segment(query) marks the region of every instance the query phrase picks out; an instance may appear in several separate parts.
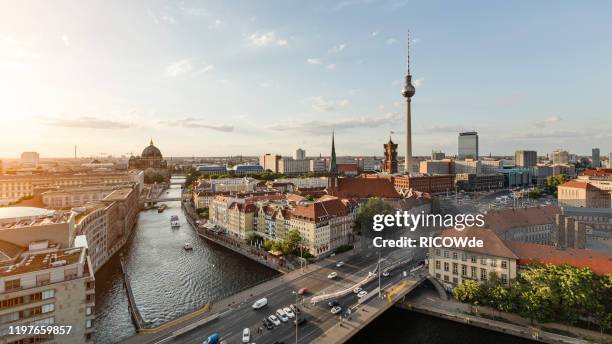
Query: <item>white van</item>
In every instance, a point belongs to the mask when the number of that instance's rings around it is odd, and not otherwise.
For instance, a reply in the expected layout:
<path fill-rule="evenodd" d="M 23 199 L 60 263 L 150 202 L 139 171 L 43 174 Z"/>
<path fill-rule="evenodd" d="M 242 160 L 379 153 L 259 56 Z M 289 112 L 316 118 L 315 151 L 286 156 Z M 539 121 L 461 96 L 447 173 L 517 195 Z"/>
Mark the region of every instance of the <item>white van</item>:
<path fill-rule="evenodd" d="M 259 309 L 267 305 L 268 301 L 267 298 L 261 298 L 253 303 L 252 308 L 255 309 Z"/>

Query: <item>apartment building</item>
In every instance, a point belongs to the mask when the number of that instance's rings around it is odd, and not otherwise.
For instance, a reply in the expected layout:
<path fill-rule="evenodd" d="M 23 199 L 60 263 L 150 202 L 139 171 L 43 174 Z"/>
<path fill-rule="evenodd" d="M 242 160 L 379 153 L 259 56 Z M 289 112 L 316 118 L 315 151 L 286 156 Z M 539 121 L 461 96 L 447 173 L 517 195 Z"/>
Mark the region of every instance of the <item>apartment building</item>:
<path fill-rule="evenodd" d="M 140 192 L 144 185 L 144 172 L 139 170 L 134 170 L 125 172 L 102 172 L 80 173 L 49 173 L 25 175 L 0 175 L 0 204 L 6 204 L 17 201 L 21 198 L 35 195 L 37 189 L 43 188 L 58 187 L 62 188 L 67 187 L 94 185 L 112 185 L 136 183 L 139 187 Z"/>
<path fill-rule="evenodd" d="M 278 161 L 278 169 L 276 172 L 286 175 L 296 175 L 305 174 L 309 172 L 310 168 L 310 159 L 305 159 L 297 160 L 290 158 L 283 158 Z"/>
<path fill-rule="evenodd" d="M 46 208 L 55 209 L 64 209 L 81 206 L 86 203 L 92 201 L 98 201 L 103 199 L 115 190 L 122 187 L 121 185 L 87 185 L 83 186 L 69 187 L 47 191 L 42 193 L 42 201 Z"/>
<path fill-rule="evenodd" d="M 484 216 L 485 227 L 489 229 L 502 239 L 522 242 L 535 243 L 545 245 L 554 245 L 557 241 L 557 223 L 556 219 L 561 210 L 555 206 L 536 206 L 538 207 L 514 208 L 489 210 Z"/>
<path fill-rule="evenodd" d="M 445 159 L 443 160 L 425 160 L 419 162 L 419 172 L 423 174 L 434 175 L 444 175 L 451 174 L 452 166 L 453 162 L 449 159 Z"/>
<path fill-rule="evenodd" d="M 612 204 L 612 190 L 604 190 L 588 181 L 589 180 L 570 180 L 561 185 L 559 185 L 557 191 L 559 206 L 592 208 L 610 208 Z"/>
<path fill-rule="evenodd" d="M 242 192 L 253 192 L 258 182 L 259 181 L 251 177 L 244 177 L 242 178 L 231 178 L 209 179 L 199 179 L 196 188 L 197 191 L 223 192 L 231 192 L 235 193 Z"/>
<path fill-rule="evenodd" d="M 491 273 L 495 273 L 503 285 L 509 286 L 510 281 L 516 277 L 518 256 L 504 245 L 503 241 L 491 231 L 486 229 L 468 228 L 462 231 L 458 231 L 454 229 L 448 229 L 442 232 L 441 237 L 459 238 L 464 237 L 468 238 L 475 237 L 484 241 L 483 247 L 429 248 L 429 274 L 434 276 L 450 289 L 466 280 L 473 280 L 483 284 L 489 279 Z"/>

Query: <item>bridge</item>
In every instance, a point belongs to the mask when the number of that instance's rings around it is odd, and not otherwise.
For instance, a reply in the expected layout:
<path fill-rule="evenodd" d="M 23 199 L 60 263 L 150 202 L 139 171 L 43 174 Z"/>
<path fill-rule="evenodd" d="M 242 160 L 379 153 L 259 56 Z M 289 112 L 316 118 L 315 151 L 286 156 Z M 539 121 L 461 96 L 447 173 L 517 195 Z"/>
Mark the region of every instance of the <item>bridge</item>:
<path fill-rule="evenodd" d="M 412 252 L 406 257 L 406 250 L 397 250 L 384 257 L 383 267 L 379 274 L 377 262 L 379 258 L 371 252 L 344 253 L 308 266 L 301 270 L 295 270 L 279 277 L 251 288 L 210 305 L 209 311 L 195 316 L 190 314 L 157 328 L 149 329 L 123 341 L 123 343 L 200 343 L 209 335 L 216 332 L 227 342 L 241 342 L 242 330 L 248 326 L 251 330 L 251 342 L 271 343 L 277 341 L 305 343 L 317 342 L 322 343 L 343 343 L 374 319 L 403 298 L 427 279 L 425 268 L 416 264 L 424 258 L 424 252 Z M 297 328 L 290 323 L 284 323 L 270 330 L 263 329 L 263 333 L 257 333 L 263 318 L 290 304 L 297 304 L 301 311 L 299 316 L 305 318 L 306 322 Z M 250 307 L 254 301 L 263 297 L 268 298 L 268 305 L 260 310 L 254 310 Z M 342 308 L 341 314 L 332 314 L 327 304 L 329 300 L 335 300 Z M 368 292 L 363 298 L 358 298 L 352 290 L 357 287 Z M 308 288 L 308 294 L 303 296 L 297 295 L 296 291 L 302 288 Z M 328 274 L 334 270 L 339 275 L 334 279 L 329 279 Z M 345 263 L 340 267 L 335 266 L 338 260 Z"/>

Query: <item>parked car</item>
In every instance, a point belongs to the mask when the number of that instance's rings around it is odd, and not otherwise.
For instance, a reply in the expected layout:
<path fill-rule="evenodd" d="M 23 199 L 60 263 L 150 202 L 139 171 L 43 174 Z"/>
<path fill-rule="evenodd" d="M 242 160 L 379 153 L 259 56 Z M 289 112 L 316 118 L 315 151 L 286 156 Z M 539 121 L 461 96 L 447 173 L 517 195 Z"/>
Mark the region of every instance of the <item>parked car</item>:
<path fill-rule="evenodd" d="M 357 294 L 362 291 L 362 288 L 361 287 L 357 287 L 353 289 L 353 291 L 356 295 Z"/>
<path fill-rule="evenodd" d="M 344 262 L 342 261 L 340 261 L 336 263 L 336 267 L 342 267 L 344 264 Z"/>
<path fill-rule="evenodd" d="M 342 308 L 340 306 L 336 306 L 332 308 L 331 311 L 332 314 L 337 314 L 341 312 Z"/>
<path fill-rule="evenodd" d="M 295 305 L 293 304 L 289 306 L 294 313 L 296 314 L 300 314 L 300 309 Z"/>
<path fill-rule="evenodd" d="M 386 271 L 382 273 L 382 276 L 385 277 L 389 277 L 390 275 L 390 273 Z"/>
<path fill-rule="evenodd" d="M 262 308 L 268 304 L 268 302 L 267 298 L 261 298 L 253 303 L 252 308 L 256 310 Z"/>
<path fill-rule="evenodd" d="M 300 295 L 304 295 L 308 293 L 308 289 L 306 288 L 302 288 L 298 290 L 297 294 Z"/>
<path fill-rule="evenodd" d="M 328 307 L 330 307 L 331 308 L 339 305 L 339 302 L 335 300 L 330 301 L 328 303 Z"/>
<path fill-rule="evenodd" d="M 201 343 L 203 344 L 217 344 L 219 341 L 219 335 L 218 333 L 214 333 L 212 334 Z"/>
<path fill-rule="evenodd" d="M 333 279 L 337 277 L 337 272 L 331 272 L 331 273 L 327 275 L 328 279 Z"/>
<path fill-rule="evenodd" d="M 285 307 L 284 309 L 283 307 L 283 310 L 288 317 L 289 318 L 291 319 L 295 317 L 295 315 L 293 311 L 289 307 Z"/>
<path fill-rule="evenodd" d="M 288 321 L 288 317 L 282 309 L 278 309 L 276 312 L 276 316 L 283 322 L 287 322 Z"/>
<path fill-rule="evenodd" d="M 245 328 L 243 329 L 242 342 L 245 343 L 249 343 L 250 341 L 250 330 L 249 328 Z"/>
<path fill-rule="evenodd" d="M 357 295 L 358 298 L 361 298 L 365 296 L 366 294 L 367 296 L 367 291 L 360 291 Z"/>
<path fill-rule="evenodd" d="M 262 322 L 266 329 L 270 330 L 273 329 L 274 326 L 271 321 L 266 318 L 265 317 L 262 321 Z"/>
<path fill-rule="evenodd" d="M 268 318 L 269 321 L 276 326 L 279 326 L 281 323 L 278 318 L 274 315 L 270 315 Z"/>

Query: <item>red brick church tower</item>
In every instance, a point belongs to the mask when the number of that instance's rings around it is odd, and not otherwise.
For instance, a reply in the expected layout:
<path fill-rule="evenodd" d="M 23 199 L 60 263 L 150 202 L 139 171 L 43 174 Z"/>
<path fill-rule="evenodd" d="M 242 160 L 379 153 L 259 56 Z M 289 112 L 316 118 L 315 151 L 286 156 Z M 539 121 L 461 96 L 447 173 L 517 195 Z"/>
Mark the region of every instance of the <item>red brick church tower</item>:
<path fill-rule="evenodd" d="M 399 145 L 394 143 L 390 138 L 388 143 L 384 144 L 384 161 L 383 172 L 393 174 L 398 173 L 397 148 Z"/>

